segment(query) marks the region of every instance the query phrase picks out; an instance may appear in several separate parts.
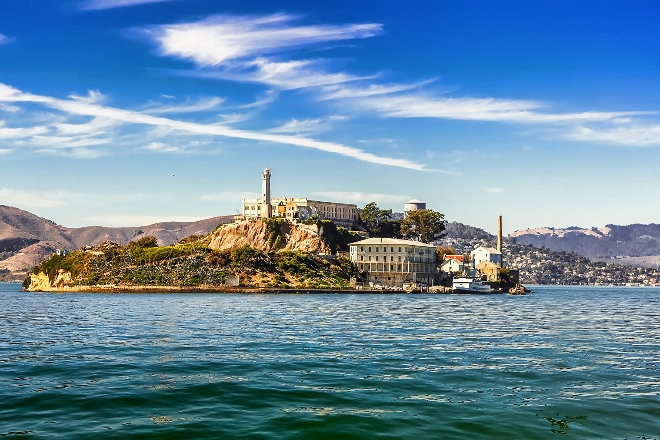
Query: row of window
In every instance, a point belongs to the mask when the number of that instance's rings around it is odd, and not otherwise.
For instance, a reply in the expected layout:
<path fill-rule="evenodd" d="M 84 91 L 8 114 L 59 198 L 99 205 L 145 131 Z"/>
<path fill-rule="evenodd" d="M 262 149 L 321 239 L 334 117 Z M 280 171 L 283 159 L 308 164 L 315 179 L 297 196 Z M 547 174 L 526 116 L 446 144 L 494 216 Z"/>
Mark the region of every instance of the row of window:
<path fill-rule="evenodd" d="M 371 272 L 372 270 L 376 272 L 401 272 L 404 268 L 408 272 L 433 273 L 437 272 L 432 265 L 418 264 L 411 265 L 393 264 L 378 264 L 375 268 L 369 264 L 359 263 L 360 270 L 365 271 L 365 270 Z"/>
<path fill-rule="evenodd" d="M 364 246 L 360 246 L 360 252 L 364 252 L 365 248 Z M 387 252 L 387 246 L 382 246 L 383 252 Z M 379 252 L 380 247 L 376 246 L 375 248 L 375 252 Z M 390 252 L 394 252 L 395 247 L 390 247 Z M 370 245 L 367 252 L 372 252 L 372 248 Z M 402 247 L 399 246 L 398 248 L 398 252 L 402 252 Z"/>
<path fill-rule="evenodd" d="M 424 255 L 425 253 L 430 255 L 435 253 L 435 250 L 431 248 L 425 249 L 405 248 L 405 252 L 409 254 L 415 254 Z M 369 253 L 373 251 L 371 246 L 366 247 L 364 246 L 360 246 L 360 252 L 365 252 L 365 247 Z M 383 245 L 382 252 L 388 252 L 388 247 Z M 395 247 L 391 246 L 389 248 L 389 252 L 395 252 Z M 381 247 L 377 246 L 375 248 L 375 252 L 380 252 Z M 402 252 L 403 249 L 400 245 L 398 248 L 398 252 Z"/>
<path fill-rule="evenodd" d="M 360 261 L 364 261 L 364 256 L 362 255 L 360 255 Z M 402 261 L 402 257 L 398 255 L 397 260 L 398 261 Z M 372 261 L 372 255 L 368 256 L 368 261 Z M 394 257 L 392 254 L 390 257 L 390 261 L 394 261 Z M 379 256 L 375 256 L 375 261 L 378 262 L 379 260 Z M 387 261 L 387 256 L 383 256 L 383 260 L 381 261 Z"/>

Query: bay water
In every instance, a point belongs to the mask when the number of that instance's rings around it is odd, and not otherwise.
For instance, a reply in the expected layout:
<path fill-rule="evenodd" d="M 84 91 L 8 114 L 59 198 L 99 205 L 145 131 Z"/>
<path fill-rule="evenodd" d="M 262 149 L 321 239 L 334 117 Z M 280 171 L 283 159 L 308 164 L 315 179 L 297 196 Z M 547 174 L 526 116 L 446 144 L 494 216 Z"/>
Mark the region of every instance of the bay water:
<path fill-rule="evenodd" d="M 325 294 L 289 295 L 221 294 L 81 294 L 23 293 L 18 284 L 0 284 L 0 437 L 34 439 L 176 439 L 180 438 L 209 439 L 447 439 L 498 438 L 660 439 L 660 288 L 604 287 L 535 287 L 529 295 Z"/>

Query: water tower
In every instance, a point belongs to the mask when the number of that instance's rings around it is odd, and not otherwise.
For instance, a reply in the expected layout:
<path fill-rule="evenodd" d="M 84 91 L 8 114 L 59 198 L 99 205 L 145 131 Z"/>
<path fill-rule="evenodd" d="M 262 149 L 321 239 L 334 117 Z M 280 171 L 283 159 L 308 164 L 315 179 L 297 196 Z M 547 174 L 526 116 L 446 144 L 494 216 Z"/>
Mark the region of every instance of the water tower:
<path fill-rule="evenodd" d="M 422 209 L 426 209 L 426 202 L 423 202 L 417 199 L 412 199 L 404 204 L 404 215 L 407 215 L 409 212 L 418 210 Z"/>

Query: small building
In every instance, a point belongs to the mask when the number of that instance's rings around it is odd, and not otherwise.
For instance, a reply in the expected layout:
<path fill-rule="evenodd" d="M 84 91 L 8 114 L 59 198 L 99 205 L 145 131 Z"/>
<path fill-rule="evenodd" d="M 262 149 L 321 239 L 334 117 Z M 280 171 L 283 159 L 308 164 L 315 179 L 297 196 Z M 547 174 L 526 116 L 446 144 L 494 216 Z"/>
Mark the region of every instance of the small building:
<path fill-rule="evenodd" d="M 462 260 L 454 259 L 449 259 L 445 258 L 445 260 L 441 266 L 441 271 L 447 273 L 452 273 L 464 272 L 464 265 Z"/>
<path fill-rule="evenodd" d="M 484 262 L 488 262 L 493 263 L 501 267 L 502 263 L 502 256 L 501 252 L 494 248 L 489 247 L 479 246 L 470 253 L 470 260 L 472 261 L 472 265 L 476 268 L 480 263 Z"/>
<path fill-rule="evenodd" d="M 492 262 L 487 261 L 483 261 L 476 265 L 476 269 L 481 276 L 486 277 L 486 280 L 492 282 L 500 281 L 500 266 Z"/>
<path fill-rule="evenodd" d="M 434 245 L 407 240 L 384 238 L 370 238 L 350 244 L 350 258 L 360 271 L 366 273 L 367 277 L 366 281 L 371 285 L 400 288 L 406 283 L 415 283 L 428 286 L 433 285 L 437 274 L 436 249 Z"/>

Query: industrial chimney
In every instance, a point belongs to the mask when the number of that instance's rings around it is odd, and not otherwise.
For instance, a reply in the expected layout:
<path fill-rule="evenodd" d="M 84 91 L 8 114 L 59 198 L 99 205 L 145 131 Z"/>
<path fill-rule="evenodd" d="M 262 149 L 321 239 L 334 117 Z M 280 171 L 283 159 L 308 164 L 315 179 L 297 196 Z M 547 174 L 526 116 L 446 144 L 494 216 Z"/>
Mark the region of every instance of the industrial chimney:
<path fill-rule="evenodd" d="M 501 214 L 498 218 L 498 226 L 497 245 L 497 251 L 501 253 L 502 253 L 502 218 Z"/>

